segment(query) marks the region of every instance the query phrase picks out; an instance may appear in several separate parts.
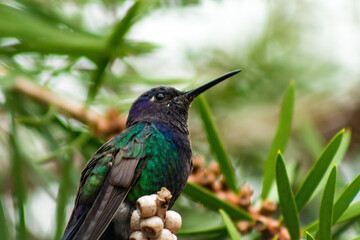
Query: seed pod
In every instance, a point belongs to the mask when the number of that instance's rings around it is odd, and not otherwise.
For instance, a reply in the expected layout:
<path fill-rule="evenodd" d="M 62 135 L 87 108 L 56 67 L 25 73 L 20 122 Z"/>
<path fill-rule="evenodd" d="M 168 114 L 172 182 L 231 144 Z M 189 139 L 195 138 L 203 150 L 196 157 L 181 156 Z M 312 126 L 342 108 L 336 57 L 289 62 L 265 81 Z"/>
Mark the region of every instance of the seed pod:
<path fill-rule="evenodd" d="M 268 227 L 269 218 L 264 216 L 259 216 L 256 220 L 253 227 L 254 229 L 260 232 L 266 230 Z"/>
<path fill-rule="evenodd" d="M 261 215 L 270 216 L 276 211 L 276 205 L 272 202 L 268 200 L 264 200 L 262 203 L 260 210 L 260 213 Z"/>
<path fill-rule="evenodd" d="M 172 234 L 173 233 L 177 233 L 180 229 L 182 224 L 182 220 L 181 215 L 176 212 L 171 210 L 166 212 L 165 223 L 165 228 L 170 230 Z"/>
<path fill-rule="evenodd" d="M 167 229 L 163 229 L 161 232 L 160 236 L 157 238 L 155 239 L 158 240 L 175 240 L 178 238 Z"/>
<path fill-rule="evenodd" d="M 155 202 L 157 198 L 157 194 L 153 194 L 149 195 Z"/>
<path fill-rule="evenodd" d="M 211 187 L 214 192 L 218 192 L 222 190 L 222 188 L 221 184 L 219 180 L 216 180 L 212 185 Z"/>
<path fill-rule="evenodd" d="M 291 239 L 288 231 L 284 226 L 281 226 L 279 236 L 279 240 L 289 240 Z"/>
<path fill-rule="evenodd" d="M 209 171 L 213 172 L 215 175 L 220 175 L 221 173 L 221 172 L 218 162 L 214 161 L 210 163 L 208 167 Z"/>
<path fill-rule="evenodd" d="M 149 218 L 143 219 L 142 220 L 140 224 L 141 232 L 147 237 L 151 238 L 155 238 L 159 236 L 164 227 L 164 224 L 162 219 L 156 216 L 154 216 Z"/>
<path fill-rule="evenodd" d="M 155 215 L 157 211 L 157 206 L 155 200 L 154 202 L 154 198 L 148 195 L 142 197 L 137 200 L 136 205 L 137 211 L 138 211 L 141 218 L 145 218 L 150 217 Z"/>
<path fill-rule="evenodd" d="M 134 232 L 130 235 L 130 236 L 129 240 L 148 240 L 148 238 L 144 236 L 142 232 L 140 231 L 136 231 Z"/>
<path fill-rule="evenodd" d="M 227 201 L 233 205 L 237 206 L 239 204 L 239 200 L 237 195 L 233 192 L 229 190 L 228 191 L 227 189 L 226 194 Z"/>
<path fill-rule="evenodd" d="M 226 192 L 222 191 L 218 191 L 220 192 L 216 192 L 216 196 L 222 200 L 227 200 L 227 196 Z"/>
<path fill-rule="evenodd" d="M 188 182 L 197 183 L 197 176 L 196 178 L 197 174 L 191 174 L 188 178 Z"/>
<path fill-rule="evenodd" d="M 134 210 L 131 216 L 131 220 L 130 222 L 131 230 L 134 231 L 139 231 L 140 229 L 140 223 L 141 219 L 138 211 Z"/>
<path fill-rule="evenodd" d="M 216 181 L 216 177 L 215 173 L 212 172 L 207 170 L 203 170 L 205 171 L 202 171 L 197 174 L 198 176 L 198 183 L 206 188 L 211 188 L 212 184 Z"/>
<path fill-rule="evenodd" d="M 237 226 L 237 228 L 242 234 L 246 234 L 250 232 L 252 229 L 252 224 L 254 223 L 247 221 L 239 221 L 236 226 Z"/>
<path fill-rule="evenodd" d="M 168 190 L 164 187 L 162 187 L 160 191 L 157 194 L 156 204 L 157 206 L 157 211 L 156 215 L 160 217 L 160 218 L 164 220 L 165 218 L 166 212 L 172 196 L 170 191 Z"/>
<path fill-rule="evenodd" d="M 197 173 L 204 167 L 205 163 L 204 159 L 202 157 L 198 156 L 194 156 L 193 159 L 193 165 L 192 174 L 196 174 Z"/>
<path fill-rule="evenodd" d="M 246 209 L 247 208 L 251 205 L 251 197 L 253 193 L 253 191 L 248 184 L 244 184 L 241 188 L 238 195 L 239 195 L 239 204 L 241 207 Z"/>
<path fill-rule="evenodd" d="M 278 234 L 280 231 L 280 226 L 281 228 L 279 220 L 274 220 L 276 219 L 269 218 L 267 230 L 271 235 L 272 233 L 272 236 L 278 235 Z"/>

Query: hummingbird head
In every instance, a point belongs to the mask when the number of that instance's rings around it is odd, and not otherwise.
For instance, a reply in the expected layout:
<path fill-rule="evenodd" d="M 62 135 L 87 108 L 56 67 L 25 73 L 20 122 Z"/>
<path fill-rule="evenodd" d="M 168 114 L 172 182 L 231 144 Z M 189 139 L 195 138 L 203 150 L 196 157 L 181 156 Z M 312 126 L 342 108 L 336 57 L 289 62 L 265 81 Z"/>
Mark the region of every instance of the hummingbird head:
<path fill-rule="evenodd" d="M 198 95 L 226 79 L 240 72 L 242 70 L 237 70 L 221 76 L 199 87 L 192 90 L 183 92 L 171 87 L 166 87 L 162 86 L 151 89 L 143 94 L 133 103 L 128 116 L 126 127 L 129 127 L 140 122 L 148 122 L 155 123 L 160 122 L 165 123 L 169 123 L 176 128 L 183 132 L 188 132 L 187 127 L 188 111 L 191 103 Z"/>

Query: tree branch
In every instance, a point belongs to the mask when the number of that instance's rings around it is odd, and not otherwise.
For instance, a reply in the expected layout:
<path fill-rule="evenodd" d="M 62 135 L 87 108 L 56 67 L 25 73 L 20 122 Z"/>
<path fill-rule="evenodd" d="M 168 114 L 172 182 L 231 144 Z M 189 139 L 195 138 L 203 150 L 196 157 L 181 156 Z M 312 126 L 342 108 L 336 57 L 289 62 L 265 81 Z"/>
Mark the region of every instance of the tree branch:
<path fill-rule="evenodd" d="M 113 109 L 109 109 L 106 115 L 103 115 L 92 110 L 81 103 L 74 100 L 69 99 L 59 95 L 51 91 L 47 88 L 43 86 L 40 86 L 31 81 L 28 80 L 23 77 L 19 77 L 15 84 L 15 89 L 20 92 L 45 104 L 53 106 L 63 113 L 85 124 L 90 126 L 96 135 L 107 136 L 111 136 L 116 134 L 122 131 L 125 127 L 126 120 L 126 116 L 119 114 L 117 110 Z"/>

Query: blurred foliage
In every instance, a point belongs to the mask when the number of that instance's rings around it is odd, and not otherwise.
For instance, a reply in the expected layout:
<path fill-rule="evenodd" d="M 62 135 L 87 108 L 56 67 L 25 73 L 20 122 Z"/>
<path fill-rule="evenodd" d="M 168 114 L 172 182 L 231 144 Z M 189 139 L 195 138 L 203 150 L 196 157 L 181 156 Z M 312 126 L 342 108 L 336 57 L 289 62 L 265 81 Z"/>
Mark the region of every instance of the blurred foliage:
<path fill-rule="evenodd" d="M 114 0 L 49 1 L 8 0 L 0 2 L 0 239 L 60 239 L 72 207 L 82 167 L 101 144 L 117 132 L 99 132 L 85 120 L 83 115 L 73 116 L 48 100 L 46 93 L 34 98 L 20 89 L 19 84 L 29 81 L 44 88 L 54 98 L 61 96 L 68 100 L 68 105 L 79 104 L 111 120 L 121 112 L 123 117 L 140 91 L 159 85 L 193 85 L 194 79 L 170 78 L 149 78 L 140 74 L 141 70 L 135 63 L 156 53 L 162 46 L 151 42 L 134 40 L 129 35 L 134 27 L 158 11 L 182 10 L 202 6 L 203 1 L 191 0 L 128 1 Z M 315 238 L 318 230 L 329 235 L 332 228 L 334 239 L 351 239 L 360 234 L 359 218 L 360 208 L 358 199 L 353 200 L 359 190 L 358 162 L 360 141 L 358 124 L 359 98 L 351 90 L 342 94 L 334 82 L 341 82 L 342 67 L 333 59 L 314 53 L 304 46 L 304 38 L 311 28 L 312 5 L 303 0 L 296 3 L 280 1 L 266 3 L 265 24 L 259 34 L 231 49 L 207 46 L 186 53 L 196 76 L 205 76 L 210 79 L 227 71 L 242 68 L 241 75 L 206 94 L 207 103 L 203 98 L 197 111 L 192 110 L 189 120 L 194 152 L 205 157 L 207 163 L 217 159 L 233 189 L 248 181 L 255 192 L 253 203 L 259 205 L 266 157 L 270 159 L 270 183 L 277 173 L 277 186 L 287 190 L 278 195 L 275 188 L 266 187 L 266 197 L 281 205 L 281 212 L 290 207 L 293 214 L 283 219 L 298 217 L 302 236 L 308 230 L 307 239 Z M 238 239 L 230 219 L 250 219 L 247 213 L 194 184 L 189 184 L 185 190 L 186 196 L 179 199 L 175 207 L 183 216 L 184 224 L 179 237 L 183 239 L 218 239 Z M 292 79 L 296 81 L 295 109 L 287 111 L 289 116 L 277 118 L 282 95 Z M 91 26 L 91 8 L 96 8 L 105 16 L 102 23 Z M 352 127 L 352 140 L 349 129 L 340 134 L 325 148 L 333 135 L 345 127 Z M 261 235 L 255 231 L 240 239 L 261 239 Z M 295 198 L 296 206 L 283 204 L 281 198 Z M 330 173 L 330 167 L 344 158 L 344 162 L 337 165 L 337 173 Z M 300 205 L 297 200 L 300 190 L 306 198 Z M 335 204 L 323 205 L 329 195 Z M 287 161 L 276 155 L 280 147 Z M 274 135 L 278 121 L 278 131 L 285 129 L 283 134 Z M 352 97 L 351 102 L 341 101 L 344 96 Z M 323 221 L 331 213 L 334 221 Z M 297 231 L 297 226 L 292 226 L 292 234 Z M 292 107 L 295 102 L 283 101 Z M 282 164 L 275 168 L 276 159 Z M 202 206 L 189 199 L 201 202 Z M 289 121 L 294 112 L 293 122 Z M 289 125 L 292 130 L 289 138 Z"/>

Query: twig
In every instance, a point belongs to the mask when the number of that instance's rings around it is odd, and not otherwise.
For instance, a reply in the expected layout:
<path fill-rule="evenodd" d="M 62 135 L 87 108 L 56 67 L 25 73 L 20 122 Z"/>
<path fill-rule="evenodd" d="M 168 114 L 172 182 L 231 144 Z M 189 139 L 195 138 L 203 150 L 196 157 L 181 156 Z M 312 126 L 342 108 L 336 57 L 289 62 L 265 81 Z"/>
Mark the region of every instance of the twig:
<path fill-rule="evenodd" d="M 69 99 L 61 96 L 51 91 L 47 88 L 43 86 L 40 86 L 28 80 L 23 77 L 19 77 L 15 84 L 15 89 L 20 92 L 28 96 L 46 104 L 53 106 L 61 112 L 72 117 L 77 120 L 86 124 L 90 126 L 95 133 L 95 134 L 100 135 L 110 136 L 120 132 L 125 128 L 126 116 L 120 115 L 113 109 L 109 109 L 108 114 L 105 116 L 94 111 L 89 108 L 87 108 L 82 104 L 74 100 Z"/>

